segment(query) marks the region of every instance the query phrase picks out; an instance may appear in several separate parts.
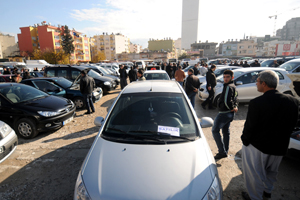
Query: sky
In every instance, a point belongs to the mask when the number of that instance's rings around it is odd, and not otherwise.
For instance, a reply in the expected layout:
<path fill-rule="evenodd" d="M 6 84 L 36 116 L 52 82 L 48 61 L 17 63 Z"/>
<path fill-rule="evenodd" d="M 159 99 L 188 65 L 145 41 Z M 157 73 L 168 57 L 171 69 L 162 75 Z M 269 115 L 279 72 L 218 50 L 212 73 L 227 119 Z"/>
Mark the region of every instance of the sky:
<path fill-rule="evenodd" d="M 0 0 L 1 15 L 0 26 L 0 32 L 17 36 L 20 31 L 19 27 L 26 27 L 44 21 L 49 22 L 53 25 L 67 25 L 71 28 L 83 33 L 90 37 L 105 32 L 109 34 L 114 33 L 120 33 L 128 37 L 132 43 L 138 44 L 143 46 L 143 48 L 147 48 L 149 38 L 158 39 L 162 39 L 166 37 L 170 37 L 175 40 L 181 37 L 182 0 L 89 0 L 85 1 L 81 0 L 75 0 L 71 1 L 61 0 L 42 1 L 38 0 L 16 0 L 10 1 Z M 238 0 L 200 0 L 200 30 L 199 37 L 201 41 L 218 42 L 226 41 L 229 39 L 243 39 L 244 35 L 249 36 L 256 36 L 273 35 L 275 18 L 270 19 L 269 16 L 278 15 L 276 22 L 276 29 L 282 28 L 289 19 L 296 17 L 300 17 L 300 0 L 254 0 L 250 1 Z"/>

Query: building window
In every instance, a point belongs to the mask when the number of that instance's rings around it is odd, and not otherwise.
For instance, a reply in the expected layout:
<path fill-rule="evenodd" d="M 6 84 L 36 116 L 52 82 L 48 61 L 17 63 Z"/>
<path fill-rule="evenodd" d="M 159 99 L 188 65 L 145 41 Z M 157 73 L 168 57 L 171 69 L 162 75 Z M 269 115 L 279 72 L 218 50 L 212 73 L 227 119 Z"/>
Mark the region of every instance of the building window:
<path fill-rule="evenodd" d="M 36 41 L 36 37 L 32 36 L 32 40 Z"/>
<path fill-rule="evenodd" d="M 58 42 L 55 42 L 55 46 L 60 46 L 62 45 Z"/>
<path fill-rule="evenodd" d="M 243 46 L 239 46 L 239 49 L 243 49 L 245 47 Z"/>
<path fill-rule="evenodd" d="M 245 50 L 243 50 L 243 53 L 247 53 L 247 51 Z"/>
<path fill-rule="evenodd" d="M 37 46 L 34 42 L 33 45 L 35 48 Z"/>
<path fill-rule="evenodd" d="M 249 50 L 248 53 L 251 54 L 253 53 L 253 50 Z"/>
<path fill-rule="evenodd" d="M 249 45 L 248 48 L 252 48 L 252 45 Z"/>
<path fill-rule="evenodd" d="M 241 52 L 243 51 L 239 51 L 239 54 L 243 53 Z"/>
<path fill-rule="evenodd" d="M 88 43 L 88 40 L 84 40 L 84 43 Z"/>

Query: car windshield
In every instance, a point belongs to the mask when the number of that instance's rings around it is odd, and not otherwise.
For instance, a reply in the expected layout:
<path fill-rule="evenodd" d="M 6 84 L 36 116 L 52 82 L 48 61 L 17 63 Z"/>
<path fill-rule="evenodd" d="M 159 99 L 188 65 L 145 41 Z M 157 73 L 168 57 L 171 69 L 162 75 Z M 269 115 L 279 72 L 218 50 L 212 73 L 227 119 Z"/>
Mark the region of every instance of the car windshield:
<path fill-rule="evenodd" d="M 185 71 L 183 72 L 186 72 L 190 69 L 194 67 L 194 66 L 191 65 L 189 66 L 183 70 Z"/>
<path fill-rule="evenodd" d="M 100 67 L 101 68 L 97 68 L 105 75 L 109 75 L 111 73 L 105 69 Z"/>
<path fill-rule="evenodd" d="M 49 96 L 48 94 L 41 91 L 33 87 L 21 84 L 17 84 L 19 85 L 15 85 L 3 88 L 0 89 L 0 93 L 8 99 L 13 103 L 18 103 L 36 99 L 44 97 Z"/>
<path fill-rule="evenodd" d="M 127 134 L 146 135 L 152 137 L 159 137 L 160 132 L 169 133 L 160 130 L 167 129 L 171 129 L 178 133 L 178 137 L 185 137 L 193 140 L 195 137 L 199 137 L 197 126 L 187 102 L 183 94 L 173 93 L 169 93 L 145 93 L 123 94 L 121 95 L 107 120 L 107 124 L 105 125 L 103 135 L 109 136 L 118 137 L 118 134 Z"/>
<path fill-rule="evenodd" d="M 145 73 L 144 76 L 146 79 L 147 80 L 170 80 L 169 76 L 165 73 Z"/>
<path fill-rule="evenodd" d="M 288 62 L 281 65 L 280 68 L 287 70 L 285 71 L 290 71 L 294 69 L 295 68 L 300 65 L 300 61 L 296 62 Z"/>
<path fill-rule="evenodd" d="M 261 67 L 270 67 L 274 62 L 274 60 L 266 60 L 261 63 Z"/>
<path fill-rule="evenodd" d="M 244 73 L 245 72 L 239 71 L 233 71 L 234 75 L 234 78 L 238 78 L 240 75 Z M 224 82 L 223 77 L 224 76 L 218 76 L 217 78 L 217 82 L 219 82 L 223 83 Z"/>
<path fill-rule="evenodd" d="M 73 83 L 70 81 L 62 77 L 61 78 L 55 79 L 54 80 L 56 83 L 64 88 L 67 88 L 71 87 Z"/>
<path fill-rule="evenodd" d="M 97 78 L 102 77 L 100 74 L 91 69 L 90 71 L 89 69 L 88 75 L 93 78 Z"/>

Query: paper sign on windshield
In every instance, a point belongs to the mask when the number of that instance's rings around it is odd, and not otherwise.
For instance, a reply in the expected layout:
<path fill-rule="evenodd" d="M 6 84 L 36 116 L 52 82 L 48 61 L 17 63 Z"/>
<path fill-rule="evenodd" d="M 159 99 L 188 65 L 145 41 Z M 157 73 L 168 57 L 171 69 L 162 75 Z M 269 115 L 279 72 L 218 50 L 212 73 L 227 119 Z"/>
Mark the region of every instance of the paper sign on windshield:
<path fill-rule="evenodd" d="M 159 124 L 158 128 L 158 132 L 165 133 L 169 134 L 173 136 L 178 136 L 178 137 L 180 136 L 180 132 L 179 128 L 175 127 L 161 126 Z"/>

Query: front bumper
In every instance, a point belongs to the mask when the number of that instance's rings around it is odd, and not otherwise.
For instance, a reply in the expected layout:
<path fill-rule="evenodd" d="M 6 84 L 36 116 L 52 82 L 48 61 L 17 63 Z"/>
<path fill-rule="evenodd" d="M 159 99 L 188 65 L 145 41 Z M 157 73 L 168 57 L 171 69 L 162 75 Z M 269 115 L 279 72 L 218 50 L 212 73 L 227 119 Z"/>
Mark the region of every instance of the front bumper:
<path fill-rule="evenodd" d="M 17 147 L 18 143 L 18 139 L 16 134 L 15 134 L 14 130 L 12 130 L 9 135 L 8 135 L 0 141 L 0 163 L 1 163 L 5 160 L 14 152 Z"/>
<path fill-rule="evenodd" d="M 71 118 L 74 118 L 75 114 L 76 107 L 74 105 L 73 109 L 66 113 L 62 114 L 58 116 L 47 118 L 43 117 L 43 119 L 42 120 L 38 120 L 37 127 L 37 131 L 40 132 L 55 130 L 60 128 L 65 125 L 67 124 L 65 123 L 71 121 Z"/>
<path fill-rule="evenodd" d="M 201 101 L 205 101 L 208 97 L 209 95 L 206 89 L 202 88 L 199 88 L 198 92 L 198 96 Z"/>

